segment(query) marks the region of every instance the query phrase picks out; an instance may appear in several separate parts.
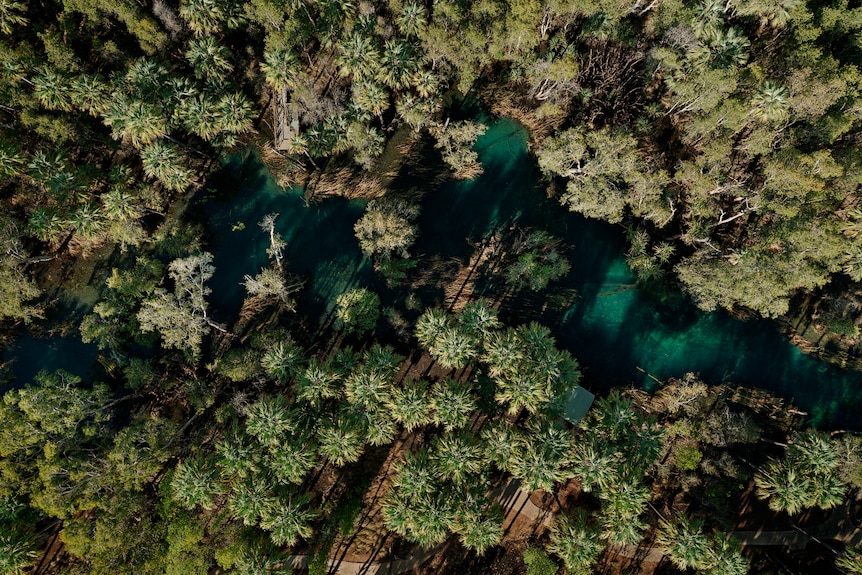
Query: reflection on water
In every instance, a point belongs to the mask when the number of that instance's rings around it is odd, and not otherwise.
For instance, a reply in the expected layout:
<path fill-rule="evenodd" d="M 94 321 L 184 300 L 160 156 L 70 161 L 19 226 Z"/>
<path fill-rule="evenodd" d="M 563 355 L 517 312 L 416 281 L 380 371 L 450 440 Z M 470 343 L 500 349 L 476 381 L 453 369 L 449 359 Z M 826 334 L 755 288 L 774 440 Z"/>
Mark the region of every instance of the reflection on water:
<path fill-rule="evenodd" d="M 413 253 L 425 257 L 437 255 L 441 261 L 468 257 L 473 249 L 468 240 L 478 240 L 513 223 L 544 228 L 566 241 L 573 271 L 551 288 L 550 299 L 567 300 L 566 308 L 540 318 L 581 362 L 585 386 L 595 391 L 621 385 L 650 385 L 649 374 L 661 379 L 696 371 L 709 383 L 728 383 L 763 388 L 788 399 L 810 414 L 812 424 L 823 427 L 862 427 L 859 417 L 862 375 L 823 363 L 803 354 L 765 320 L 738 322 L 722 312 L 701 313 L 683 296 L 659 303 L 635 287 L 635 277 L 625 263 L 626 244 L 621 228 L 568 213 L 547 196 L 538 182 L 538 173 L 527 153 L 527 131 L 514 121 L 504 119 L 494 123 L 477 144 L 485 173 L 472 181 L 453 182 L 426 192 L 418 222 L 420 233 Z M 212 199 L 200 198 L 190 209 L 208 222 L 216 269 L 211 300 L 216 318 L 228 322 L 234 320 L 244 297 L 243 278 L 267 265 L 268 236 L 256 225 L 267 213 L 278 212 L 277 228 L 288 243 L 288 270 L 309 280 L 301 304 L 304 313 L 320 318 L 330 311 L 336 295 L 352 287 L 374 282 L 370 262 L 363 256 L 353 235 L 353 226 L 364 208 L 364 202 L 332 198 L 306 208 L 300 189 L 282 190 L 256 157 L 236 157 L 216 179 L 219 192 Z M 13 354 L 18 358 L 13 370 L 19 381 L 28 382 L 41 367 L 84 373 L 94 361 L 96 350 L 71 336 L 66 343 L 22 340 Z M 511 313 L 513 321 L 527 321 L 516 306 Z M 573 304 L 565 294 L 577 291 Z"/>

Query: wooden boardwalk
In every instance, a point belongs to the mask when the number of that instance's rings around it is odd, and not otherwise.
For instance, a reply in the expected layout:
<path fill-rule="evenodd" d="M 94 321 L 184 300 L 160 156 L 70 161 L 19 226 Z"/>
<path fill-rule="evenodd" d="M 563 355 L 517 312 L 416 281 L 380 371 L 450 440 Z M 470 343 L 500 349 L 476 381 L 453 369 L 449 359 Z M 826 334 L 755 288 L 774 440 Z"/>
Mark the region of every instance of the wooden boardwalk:
<path fill-rule="evenodd" d="M 292 147 L 292 140 L 299 130 L 299 122 L 298 115 L 294 106 L 291 106 L 288 100 L 288 94 L 287 87 L 283 87 L 275 96 L 272 100 L 274 120 L 274 145 L 277 150 L 290 150 Z"/>

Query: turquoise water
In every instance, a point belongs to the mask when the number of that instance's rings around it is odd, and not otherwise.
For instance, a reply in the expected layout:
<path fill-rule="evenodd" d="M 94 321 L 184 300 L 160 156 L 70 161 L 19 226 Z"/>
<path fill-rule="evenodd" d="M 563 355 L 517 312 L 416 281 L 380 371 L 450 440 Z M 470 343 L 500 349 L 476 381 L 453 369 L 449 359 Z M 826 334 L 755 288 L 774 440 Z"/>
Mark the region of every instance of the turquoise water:
<path fill-rule="evenodd" d="M 440 241 L 453 256 L 470 253 L 465 237 L 479 238 L 496 225 L 506 226 L 511 222 L 547 229 L 567 241 L 572 273 L 555 285 L 577 289 L 576 302 L 562 314 L 545 314 L 542 321 L 554 329 L 558 341 L 572 351 L 582 364 L 586 386 L 594 391 L 620 385 L 650 386 L 653 382 L 642 370 L 662 380 L 691 371 L 699 374 L 709 383 L 727 383 L 766 389 L 793 402 L 810 415 L 810 422 L 817 427 L 860 427 L 862 373 L 841 369 L 801 353 L 767 320 L 739 321 L 722 312 L 703 313 L 682 295 L 669 303 L 655 301 L 635 287 L 635 277 L 625 263 L 626 242 L 621 228 L 566 212 L 538 186 L 538 172 L 527 152 L 527 131 L 514 121 L 504 119 L 495 123 L 476 144 L 486 173 L 473 181 L 450 184 L 426 196 L 420 226 L 420 243 L 427 251 Z"/>
<path fill-rule="evenodd" d="M 96 344 L 84 344 L 77 332 L 67 336 L 39 339 L 28 335 L 15 341 L 12 347 L 3 351 L 3 361 L 12 361 L 11 374 L 14 378 L 13 387 L 29 384 L 40 370 L 54 371 L 61 368 L 80 376 L 87 376 L 100 369 L 96 362 L 98 351 Z"/>
<path fill-rule="evenodd" d="M 561 312 L 541 314 L 540 320 L 553 329 L 558 340 L 581 361 L 585 386 L 594 391 L 622 385 L 650 386 L 653 382 L 644 372 L 661 379 L 696 372 L 709 383 L 728 383 L 766 389 L 791 401 L 810 414 L 810 422 L 817 427 L 859 427 L 862 373 L 844 370 L 806 356 L 786 340 L 769 320 L 738 321 L 721 312 L 701 313 L 682 295 L 664 303 L 654 300 L 635 287 L 635 277 L 625 263 L 626 244 L 622 228 L 571 214 L 547 197 L 527 148 L 527 129 L 512 120 L 504 119 L 495 122 L 476 144 L 485 173 L 472 181 L 451 182 L 436 189 L 426 190 L 419 219 L 419 236 L 412 252 L 425 261 L 429 258 L 466 260 L 473 250 L 469 241 L 478 241 L 495 229 L 517 224 L 544 228 L 565 239 L 573 271 L 550 289 L 576 289 L 575 302 Z M 304 313 L 325 314 L 337 294 L 351 286 L 368 285 L 380 288 L 351 231 L 365 203 L 334 198 L 306 208 L 299 190 L 282 191 L 254 157 L 229 165 L 218 187 L 228 192 L 202 206 L 217 240 L 213 302 L 222 314 L 236 313 L 242 297 L 241 278 L 266 264 L 266 239 L 255 223 L 268 212 L 279 211 L 279 228 L 289 243 L 288 270 L 309 278 L 310 284 L 302 304 Z M 527 321 L 536 317 L 518 317 L 522 308 L 515 304 L 503 309 L 510 321 Z M 239 221 L 246 225 L 243 231 L 229 231 Z"/>
<path fill-rule="evenodd" d="M 295 188 L 286 190 L 277 184 L 265 166 L 254 156 L 245 157 L 235 156 L 228 166 L 210 180 L 216 189 L 212 197 L 200 196 L 191 209 L 203 217 L 211 234 L 207 248 L 213 252 L 216 271 L 210 283 L 213 290 L 210 300 L 216 318 L 228 322 L 235 319 L 246 293 L 242 284 L 245 274 L 253 275 L 270 264 L 266 252 L 270 237 L 257 224 L 268 214 L 277 212 L 276 229 L 286 241 L 285 260 L 288 272 L 304 278 L 307 282 L 301 302 L 303 311 L 313 316 L 331 311 L 335 296 L 353 287 L 366 284 L 372 276 L 371 261 L 364 257 L 353 234 L 353 226 L 364 210 L 365 201 L 330 198 L 317 204 L 306 206 L 301 189 Z"/>
<path fill-rule="evenodd" d="M 702 313 L 682 295 L 659 302 L 635 287 L 635 277 L 623 259 L 627 247 L 622 228 L 571 214 L 545 195 L 534 163 L 527 153 L 527 129 L 505 118 L 494 123 L 476 145 L 485 173 L 472 181 L 452 182 L 426 192 L 418 222 L 420 235 L 412 251 L 423 262 L 433 258 L 466 260 L 474 249 L 469 242 L 480 240 L 493 230 L 515 224 L 544 228 L 565 240 L 573 271 L 549 290 L 578 294 L 564 309 L 539 310 L 521 318 L 522 302 L 511 302 L 502 309 L 507 321 L 520 322 L 537 318 L 553 329 L 558 341 L 580 359 L 586 388 L 596 391 L 622 385 L 650 386 L 653 382 L 644 372 L 661 380 L 693 371 L 709 383 L 727 383 L 766 389 L 789 400 L 810 414 L 810 423 L 821 428 L 862 428 L 862 373 L 844 370 L 806 356 L 786 340 L 769 320 L 739 321 L 722 312 Z M 189 213 L 207 224 L 209 249 L 215 254 L 216 272 L 210 283 L 213 316 L 229 324 L 235 320 L 245 293 L 241 283 L 245 274 L 254 274 L 267 264 L 268 236 L 256 225 L 267 213 L 278 212 L 277 229 L 287 240 L 287 270 L 308 281 L 299 301 L 303 314 L 322 321 L 331 310 L 336 296 L 350 287 L 370 286 L 392 299 L 360 250 L 352 230 L 366 203 L 334 197 L 307 207 L 299 189 L 282 190 L 257 158 L 235 156 L 230 164 L 210 180 L 215 189 L 194 201 Z M 17 383 L 30 381 L 37 370 L 63 368 L 83 374 L 95 364 L 96 349 L 73 337 L 50 340 L 21 339 L 3 358 L 17 357 L 13 370 Z"/>

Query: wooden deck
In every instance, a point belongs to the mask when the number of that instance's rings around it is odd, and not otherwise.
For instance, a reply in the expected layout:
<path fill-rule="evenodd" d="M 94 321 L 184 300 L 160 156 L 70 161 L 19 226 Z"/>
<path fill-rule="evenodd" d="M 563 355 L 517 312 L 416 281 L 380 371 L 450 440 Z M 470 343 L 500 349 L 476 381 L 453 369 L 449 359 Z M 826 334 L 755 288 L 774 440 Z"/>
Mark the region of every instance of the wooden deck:
<path fill-rule="evenodd" d="M 274 142 L 276 150 L 289 150 L 291 147 L 291 141 L 298 132 L 299 128 L 299 122 L 297 113 L 294 107 L 289 104 L 287 88 L 285 86 L 273 99 L 274 129 Z"/>

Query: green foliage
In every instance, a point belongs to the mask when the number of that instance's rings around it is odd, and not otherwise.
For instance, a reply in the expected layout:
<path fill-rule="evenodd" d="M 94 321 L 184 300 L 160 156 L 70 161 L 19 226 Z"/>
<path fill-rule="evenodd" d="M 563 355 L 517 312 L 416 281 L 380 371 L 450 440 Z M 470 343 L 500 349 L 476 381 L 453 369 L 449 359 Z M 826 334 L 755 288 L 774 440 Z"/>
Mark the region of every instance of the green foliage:
<path fill-rule="evenodd" d="M 839 469 L 840 461 L 840 448 L 838 442 L 830 438 L 825 434 L 811 430 L 794 434 L 791 442 L 782 460 L 773 462 L 755 476 L 758 497 L 769 500 L 769 507 L 776 511 L 785 511 L 791 514 L 797 513 L 808 507 L 817 507 L 828 509 L 837 506 L 843 501 L 847 486 L 842 480 Z"/>
<path fill-rule="evenodd" d="M 355 288 L 339 295 L 336 299 L 336 317 L 345 333 L 353 333 L 360 334 L 374 329 L 380 314 L 380 300 L 378 295 L 365 288 Z"/>
<path fill-rule="evenodd" d="M 456 178 L 461 179 L 473 179 L 482 173 L 482 167 L 478 160 L 478 153 L 472 149 L 479 137 L 486 131 L 487 127 L 478 123 L 469 121 L 450 122 L 443 126 L 438 126 L 431 130 L 437 141 L 435 145 L 441 152 L 443 160 L 453 171 Z"/>
<path fill-rule="evenodd" d="M 557 564 L 543 551 L 534 547 L 529 547 L 523 551 L 523 560 L 527 568 L 526 575 L 556 575 L 558 568 Z"/>
<path fill-rule="evenodd" d="M 836 561 L 836 565 L 846 573 L 851 574 L 862 574 L 862 553 L 858 550 L 854 548 L 848 548 Z"/>
<path fill-rule="evenodd" d="M 684 516 L 679 516 L 673 521 L 661 520 L 656 537 L 656 543 L 662 547 L 674 565 L 683 570 L 691 568 L 701 570 L 710 567 L 710 546 L 709 539 L 702 532 L 703 522 L 698 520 L 690 520 Z"/>
<path fill-rule="evenodd" d="M 513 250 L 517 255 L 517 260 L 506 269 L 506 282 L 519 288 L 526 287 L 533 291 L 540 291 L 546 288 L 550 282 L 566 275 L 570 270 L 570 265 L 560 252 L 560 241 L 543 231 L 537 230 L 525 234 L 513 245 Z"/>
<path fill-rule="evenodd" d="M 550 541 L 546 549 L 561 558 L 568 572 L 573 575 L 588 575 L 593 572 L 593 567 L 603 548 L 596 529 L 588 525 L 585 514 L 581 512 L 573 516 L 563 515 L 552 524 L 550 531 Z"/>
<path fill-rule="evenodd" d="M 416 234 L 416 229 L 412 222 L 419 216 L 419 206 L 400 200 L 384 199 L 370 201 L 363 215 L 355 224 L 354 231 L 363 252 L 368 256 L 377 256 L 387 261 L 395 254 L 403 258 L 409 257 L 408 250 L 414 241 Z"/>
<path fill-rule="evenodd" d="M 152 296 L 144 301 L 137 315 L 141 331 L 146 332 L 158 331 L 161 336 L 164 347 L 183 350 L 195 357 L 200 354 L 203 337 L 208 334 L 212 323 L 207 314 L 208 305 L 206 298 L 212 290 L 205 285 L 215 272 L 211 254 L 204 252 L 200 254 L 174 260 L 168 266 L 169 275 L 174 284 L 174 292 L 169 292 L 163 288 L 154 288 Z"/>
<path fill-rule="evenodd" d="M 674 452 L 675 458 L 675 464 L 678 469 L 685 471 L 695 471 L 703 457 L 702 452 L 695 447 L 683 445 L 676 448 Z"/>

